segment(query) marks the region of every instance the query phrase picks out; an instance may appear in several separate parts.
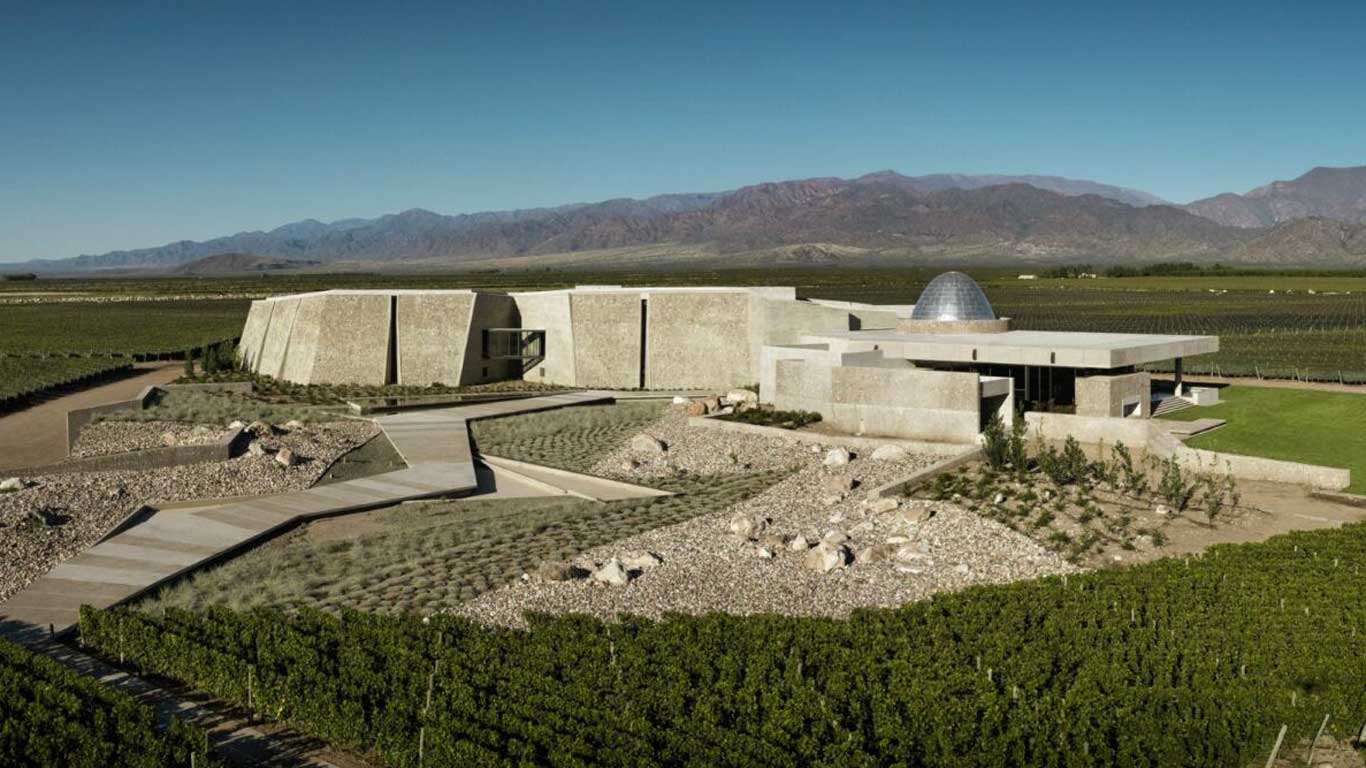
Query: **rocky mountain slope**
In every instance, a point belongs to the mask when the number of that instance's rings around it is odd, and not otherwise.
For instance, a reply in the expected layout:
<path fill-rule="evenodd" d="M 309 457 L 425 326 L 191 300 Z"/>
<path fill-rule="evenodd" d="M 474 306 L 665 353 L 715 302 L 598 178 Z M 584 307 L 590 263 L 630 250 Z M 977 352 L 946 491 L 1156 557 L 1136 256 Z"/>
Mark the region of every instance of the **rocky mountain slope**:
<path fill-rule="evenodd" d="M 1288 181 L 1276 181 L 1242 195 L 1227 193 L 1188 204 L 1186 210 L 1226 226 L 1247 228 L 1268 227 L 1296 219 L 1314 216 L 1335 219 L 1354 224 L 1366 224 L 1366 166 L 1342 168 L 1318 167 L 1295 179 Z"/>

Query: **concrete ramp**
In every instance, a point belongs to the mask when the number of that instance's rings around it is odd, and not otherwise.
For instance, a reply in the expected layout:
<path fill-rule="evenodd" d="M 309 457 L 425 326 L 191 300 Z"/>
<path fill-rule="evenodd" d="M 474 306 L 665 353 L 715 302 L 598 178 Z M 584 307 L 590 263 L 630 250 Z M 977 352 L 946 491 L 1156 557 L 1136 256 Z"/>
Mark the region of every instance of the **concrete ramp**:
<path fill-rule="evenodd" d="M 298 523 L 319 517 L 378 508 L 409 500 L 478 492 L 481 478 L 471 449 L 468 421 L 592 403 L 611 403 L 612 397 L 606 393 L 578 392 L 384 416 L 376 420 L 408 465 L 407 469 L 291 493 L 237 500 L 212 506 L 162 511 L 67 560 L 0 606 L 0 634 L 28 642 L 74 628 L 82 603 L 104 608 L 139 596 L 164 583 L 239 552 Z M 595 483 L 505 464 L 493 467 L 491 482 L 506 495 L 573 493 L 584 487 L 592 494 Z M 601 493 L 626 492 L 603 481 Z"/>

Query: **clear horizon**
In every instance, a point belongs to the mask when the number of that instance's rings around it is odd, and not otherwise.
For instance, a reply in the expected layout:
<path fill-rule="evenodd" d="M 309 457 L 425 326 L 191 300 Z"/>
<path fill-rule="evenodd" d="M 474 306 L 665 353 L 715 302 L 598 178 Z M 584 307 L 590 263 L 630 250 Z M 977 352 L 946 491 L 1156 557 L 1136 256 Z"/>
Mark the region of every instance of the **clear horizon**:
<path fill-rule="evenodd" d="M 1366 79 L 1366 3 L 1328 2 L 1308 10 L 1280 4 L 1215 2 L 1196 6 L 1168 3 L 1112 9 L 1077 2 L 1034 7 L 1001 4 L 691 5 L 671 9 L 616 3 L 380 6 L 233 3 L 190 7 L 61 3 L 10 9 L 0 35 L 0 169 L 0 262 L 67 257 L 264 230 L 303 219 L 371 218 L 412 208 L 452 213 L 539 207 L 677 192 L 713 192 L 766 181 L 874 172 L 1057 175 L 1142 190 L 1177 203 L 1296 177 L 1315 166 L 1366 165 L 1361 138 L 1366 105 L 1352 96 Z"/>

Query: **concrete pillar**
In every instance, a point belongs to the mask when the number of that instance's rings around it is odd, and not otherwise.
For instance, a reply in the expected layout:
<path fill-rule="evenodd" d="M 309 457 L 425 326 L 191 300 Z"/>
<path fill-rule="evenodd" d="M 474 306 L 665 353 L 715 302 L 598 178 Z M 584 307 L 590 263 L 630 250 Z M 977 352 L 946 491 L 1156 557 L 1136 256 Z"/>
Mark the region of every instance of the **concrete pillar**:
<path fill-rule="evenodd" d="M 1183 358 L 1176 357 L 1174 363 L 1175 395 L 1179 397 L 1183 395 Z"/>

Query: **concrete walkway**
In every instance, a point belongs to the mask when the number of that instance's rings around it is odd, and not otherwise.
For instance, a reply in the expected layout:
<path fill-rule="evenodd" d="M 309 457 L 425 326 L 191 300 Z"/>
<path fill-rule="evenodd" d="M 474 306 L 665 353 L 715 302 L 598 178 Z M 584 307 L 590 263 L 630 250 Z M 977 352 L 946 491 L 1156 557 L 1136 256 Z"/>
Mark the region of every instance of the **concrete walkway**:
<path fill-rule="evenodd" d="M 133 375 L 111 382 L 48 400 L 8 415 L 0 416 L 0 474 L 9 469 L 45 466 L 59 462 L 67 458 L 67 411 L 128 399 L 137 395 L 144 387 L 172 382 L 182 374 L 183 362 L 158 362 L 137 364 Z"/>
<path fill-rule="evenodd" d="M 75 627 L 81 604 L 105 607 L 136 597 L 161 584 L 275 535 L 285 528 L 316 517 L 371 509 L 414 499 L 473 492 L 481 486 L 467 426 L 470 420 L 612 401 L 607 393 L 577 392 L 378 417 L 376 421 L 408 465 L 406 469 L 287 494 L 247 499 L 207 507 L 158 513 L 63 562 L 0 607 L 0 635 L 31 641 L 53 631 L 61 633 Z M 501 471 L 516 473 L 525 482 L 548 484 L 588 498 L 593 491 L 556 482 L 553 470 L 508 464 Z"/>

